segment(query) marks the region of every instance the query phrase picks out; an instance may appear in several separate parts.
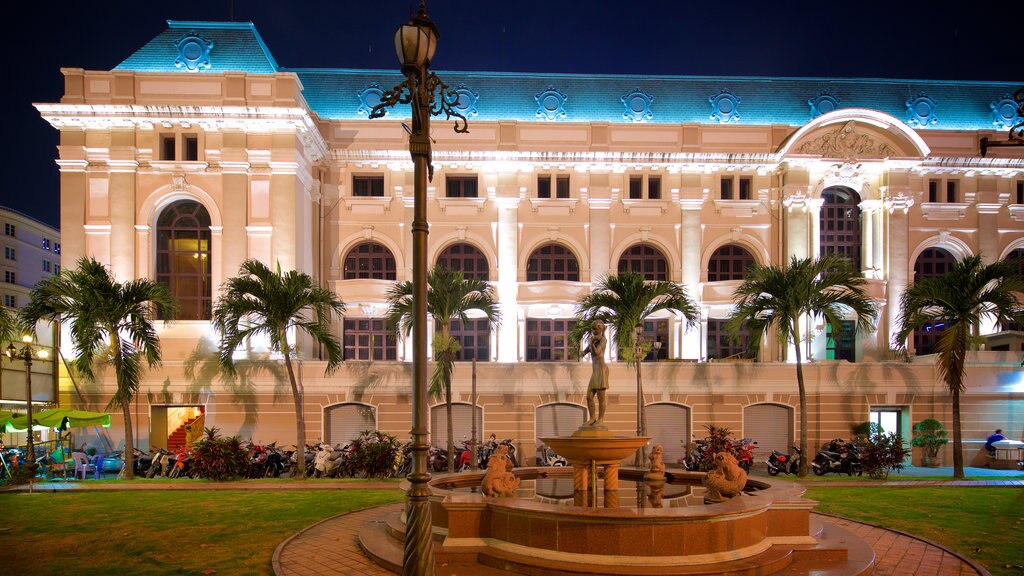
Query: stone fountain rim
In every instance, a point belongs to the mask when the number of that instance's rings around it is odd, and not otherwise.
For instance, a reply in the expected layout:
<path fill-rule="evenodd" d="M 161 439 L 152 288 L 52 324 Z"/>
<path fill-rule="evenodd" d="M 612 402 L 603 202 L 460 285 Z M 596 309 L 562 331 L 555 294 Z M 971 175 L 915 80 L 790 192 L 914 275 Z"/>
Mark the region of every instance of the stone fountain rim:
<path fill-rule="evenodd" d="M 511 509 L 539 514 L 608 520 L 622 519 L 671 520 L 690 519 L 694 521 L 705 521 L 711 518 L 741 516 L 772 508 L 811 509 L 818 503 L 801 497 L 805 490 L 802 485 L 761 478 L 751 479 L 752 482 L 767 486 L 757 492 L 757 496 L 740 496 L 721 503 L 662 508 L 589 508 L 546 503 L 534 500 L 525 500 L 513 497 L 492 498 L 479 493 L 457 493 L 436 485 L 457 478 L 463 480 L 460 484 L 467 486 L 478 485 L 485 471 L 440 474 L 430 480 L 431 500 L 454 506 L 482 506 Z M 571 478 L 572 467 L 525 467 L 514 469 L 518 477 L 529 480 L 557 477 Z M 669 472 L 667 474 L 692 479 L 702 478 L 706 474 L 701 472 Z M 408 481 L 403 481 L 401 485 L 404 492 L 408 490 Z M 551 471 L 559 472 L 555 476 L 549 475 Z"/>

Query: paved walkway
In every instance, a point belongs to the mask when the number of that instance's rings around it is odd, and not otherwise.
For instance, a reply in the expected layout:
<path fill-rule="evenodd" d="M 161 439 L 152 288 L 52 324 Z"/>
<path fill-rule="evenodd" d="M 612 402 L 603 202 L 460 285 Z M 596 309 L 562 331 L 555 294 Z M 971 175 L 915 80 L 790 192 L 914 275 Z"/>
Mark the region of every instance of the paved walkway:
<path fill-rule="evenodd" d="M 330 575 L 361 576 L 390 576 L 394 574 L 374 564 L 361 552 L 357 540 L 358 531 L 365 523 L 376 519 L 388 512 L 400 510 L 403 504 L 392 504 L 337 516 L 313 525 L 297 533 L 278 547 L 271 561 L 276 576 L 307 576 Z M 909 535 L 845 519 L 818 514 L 813 515 L 821 521 L 834 524 L 853 532 L 874 548 L 877 562 L 872 576 L 991 576 L 987 570 L 945 548 Z"/>

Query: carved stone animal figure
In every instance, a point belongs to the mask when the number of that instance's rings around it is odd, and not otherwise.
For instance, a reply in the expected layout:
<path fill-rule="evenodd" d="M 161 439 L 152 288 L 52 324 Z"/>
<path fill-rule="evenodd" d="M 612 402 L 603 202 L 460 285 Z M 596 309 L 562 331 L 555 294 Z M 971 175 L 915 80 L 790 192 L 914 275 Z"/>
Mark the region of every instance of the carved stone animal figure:
<path fill-rule="evenodd" d="M 646 478 L 651 479 L 662 478 L 664 477 L 665 467 L 663 460 L 663 448 L 660 444 L 653 446 L 650 456 L 650 469 L 645 475 Z"/>
<path fill-rule="evenodd" d="M 487 464 L 487 471 L 482 481 L 481 489 L 484 495 L 493 497 L 514 496 L 522 481 L 509 471 L 513 467 L 510 459 L 507 454 L 507 446 L 500 445 L 490 457 Z"/>
<path fill-rule="evenodd" d="M 747 482 L 747 474 L 738 464 L 737 460 L 730 453 L 722 452 L 715 454 L 713 458 L 715 468 L 708 472 L 703 481 L 704 486 L 708 489 L 704 499 L 705 503 L 713 503 L 722 502 L 741 493 Z"/>

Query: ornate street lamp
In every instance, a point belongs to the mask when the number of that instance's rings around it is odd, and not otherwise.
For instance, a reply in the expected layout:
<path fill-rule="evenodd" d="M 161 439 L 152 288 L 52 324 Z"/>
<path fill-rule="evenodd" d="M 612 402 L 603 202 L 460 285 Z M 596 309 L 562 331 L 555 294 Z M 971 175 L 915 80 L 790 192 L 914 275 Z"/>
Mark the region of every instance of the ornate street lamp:
<path fill-rule="evenodd" d="M 436 26 L 429 18 L 422 0 L 417 14 L 395 32 L 395 48 L 406 80 L 382 94 L 380 103 L 371 110 L 369 118 L 382 118 L 388 109 L 398 104 L 410 104 L 412 117 L 409 147 L 414 166 L 414 209 L 412 225 L 413 245 L 413 361 L 412 468 L 407 478 L 410 483 L 406 505 L 406 534 L 402 575 L 407 576 L 424 576 L 433 574 L 433 556 L 427 464 L 427 315 L 427 245 L 426 188 L 433 175 L 431 160 L 430 117 L 444 114 L 447 119 L 455 119 L 454 131 L 460 133 L 468 132 L 467 119 L 455 108 L 459 95 L 429 69 L 440 35 Z"/>
<path fill-rule="evenodd" d="M 21 360 L 25 363 L 26 371 L 26 391 L 27 417 L 26 464 L 29 468 L 30 477 L 34 477 L 36 466 L 34 444 L 32 392 L 31 380 L 32 376 L 32 364 L 35 359 L 44 360 L 48 357 L 48 351 L 42 348 L 35 350 L 32 345 L 33 337 L 29 335 L 25 335 L 21 338 L 24 343 L 20 349 L 11 342 L 6 349 L 6 354 L 11 361 Z"/>

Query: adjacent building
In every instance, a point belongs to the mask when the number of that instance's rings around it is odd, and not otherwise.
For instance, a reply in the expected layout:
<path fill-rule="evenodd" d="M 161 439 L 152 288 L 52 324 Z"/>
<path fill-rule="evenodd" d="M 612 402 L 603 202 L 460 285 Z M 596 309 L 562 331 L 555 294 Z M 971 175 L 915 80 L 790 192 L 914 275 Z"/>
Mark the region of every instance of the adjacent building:
<path fill-rule="evenodd" d="M 482 433 L 515 438 L 529 457 L 541 436 L 571 432 L 581 420 L 590 366 L 574 359 L 567 339 L 576 300 L 606 275 L 628 270 L 683 284 L 703 312 L 696 328 L 666 313 L 644 324 L 644 334 L 656 344 L 643 370 L 650 431 L 672 461 L 682 454 L 683 444 L 712 422 L 759 440 L 762 448 L 786 449 L 797 435 L 797 396 L 792 352 L 770 340 L 753 356 L 723 333 L 736 289 L 748 267 L 838 251 L 864 272 L 881 313 L 876 331 L 854 338 L 843 326 L 807 325 L 803 353 L 808 358 L 810 435 L 815 443 L 850 435 L 850 426 L 871 419 L 908 437 L 912 423 L 932 416 L 951 426 L 950 401 L 929 354 L 942 325 L 913 337 L 914 361 L 897 361 L 891 352 L 900 296 L 915 278 L 939 274 L 968 254 L 1024 262 L 1024 148 L 994 148 L 982 157 L 980 139 L 1002 140 L 1021 116 L 1012 95 L 1024 82 L 956 82 L 916 80 L 535 74 L 440 71 L 470 124 L 469 134 L 455 134 L 449 122 L 435 121 L 428 258 L 494 284 L 504 317 L 497 331 L 475 320 L 454 330 L 462 344 L 454 382 L 458 438 L 469 433 L 471 362 L 475 358 Z M 370 426 L 406 437 L 410 426 L 411 347 L 385 326 L 386 293 L 392 282 L 411 277 L 412 168 L 401 106 L 372 121 L 368 112 L 401 77 L 396 70 L 282 68 L 250 23 L 168 22 L 168 29 L 108 71 L 64 69 L 65 92 L 59 103 L 36 104 L 43 118 L 60 132 L 61 226 L 70 258 L 91 255 L 108 264 L 119 279 L 149 278 L 169 284 L 183 306 L 179 319 L 161 330 L 165 362 L 146 374 L 137 411 L 144 445 L 165 445 L 183 407 L 204 412 L 207 425 L 260 442 L 293 441 L 291 398 L 280 363 L 257 344 L 245 352 L 253 360 L 239 378 L 228 381 L 217 373 L 210 317 L 218 286 L 248 257 L 308 273 L 343 297 L 349 309 L 335 327 L 347 355 L 343 368 L 327 377 L 316 347 L 300 341 L 309 440 L 344 442 Z M 1024 432 L 1024 381 L 1019 326 L 983 326 L 1003 350 L 972 352 L 964 401 L 965 439 L 980 440 L 998 426 L 1015 436 Z M 634 370 L 612 361 L 608 424 L 621 434 L 634 431 L 637 403 Z M 115 389 L 111 373 L 65 397 L 76 406 L 101 407 Z M 431 430 L 444 431 L 444 407 L 434 406 Z"/>

